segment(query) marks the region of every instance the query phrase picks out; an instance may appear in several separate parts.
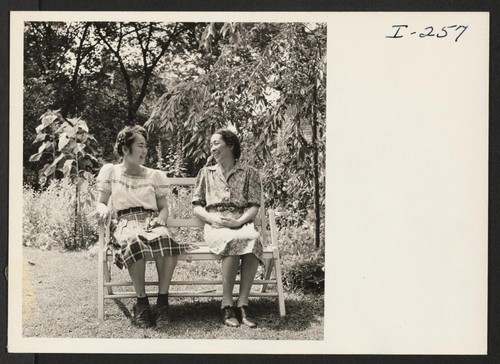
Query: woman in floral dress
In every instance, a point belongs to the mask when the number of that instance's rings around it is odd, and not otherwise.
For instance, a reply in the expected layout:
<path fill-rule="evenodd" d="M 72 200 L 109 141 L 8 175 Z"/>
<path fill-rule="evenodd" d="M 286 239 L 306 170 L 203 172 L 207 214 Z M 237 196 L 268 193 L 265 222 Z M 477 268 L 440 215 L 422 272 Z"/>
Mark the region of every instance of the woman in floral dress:
<path fill-rule="evenodd" d="M 205 240 L 211 252 L 222 256 L 222 272 L 223 288 L 222 309 L 223 323 L 228 326 L 237 327 L 241 323 L 252 328 L 257 326 L 249 311 L 248 304 L 249 295 L 258 266 L 262 261 L 262 255 L 263 249 L 259 234 L 255 229 L 253 221 L 259 211 L 261 192 L 261 184 L 259 175 L 256 169 L 238 162 L 241 152 L 240 144 L 236 135 L 228 130 L 222 129 L 215 132 L 211 138 L 211 152 L 216 164 L 212 166 L 206 166 L 199 172 L 193 197 L 194 213 L 205 222 L 204 233 Z M 239 269 L 241 277 L 238 298 L 235 308 L 232 295 L 235 279 Z"/>
<path fill-rule="evenodd" d="M 99 192 L 97 207 L 97 215 L 104 222 L 110 214 L 109 199 L 113 209 L 117 211 L 118 220 L 112 220 L 111 229 L 111 244 L 115 251 L 115 264 L 119 267 L 128 269 L 138 300 L 133 309 L 134 315 L 132 323 L 139 327 L 149 327 L 155 325 L 161 329 L 166 328 L 169 323 L 168 290 L 177 261 L 177 256 L 195 248 L 190 245 L 176 242 L 171 232 L 165 225 L 169 214 L 166 200 L 167 186 L 166 176 L 163 172 L 143 166 L 147 152 L 147 131 L 139 126 L 126 127 L 118 133 L 114 150 L 123 159 L 121 164 L 107 164 L 102 167 L 97 178 L 97 185 Z M 145 289 L 145 258 L 155 259 L 159 282 L 156 320 L 152 315 L 148 298 Z"/>

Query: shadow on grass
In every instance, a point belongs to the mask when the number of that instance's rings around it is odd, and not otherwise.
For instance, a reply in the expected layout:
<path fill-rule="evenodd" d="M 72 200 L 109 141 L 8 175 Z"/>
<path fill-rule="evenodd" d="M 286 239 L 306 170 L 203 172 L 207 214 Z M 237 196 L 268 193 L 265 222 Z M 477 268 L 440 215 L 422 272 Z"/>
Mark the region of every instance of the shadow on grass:
<path fill-rule="evenodd" d="M 324 315 L 324 301 L 322 296 L 306 295 L 285 299 L 286 317 L 280 318 L 278 304 L 276 300 L 263 298 L 249 301 L 254 316 L 258 322 L 259 327 L 275 331 L 280 331 L 284 330 L 297 332 L 307 330 L 313 323 L 317 323 L 321 321 Z M 214 331 L 221 328 L 221 321 L 220 300 L 214 300 L 178 299 L 170 298 L 170 308 L 172 325 L 179 334 L 186 334 L 192 331 L 197 331 L 201 330 L 207 332 Z M 114 302 L 127 318 L 131 319 L 131 313 L 121 299 L 114 299 Z M 154 300 L 151 300 L 152 307 L 153 311 L 155 309 Z"/>
<path fill-rule="evenodd" d="M 123 300 L 117 299 L 113 299 L 113 300 L 118 307 L 128 319 L 132 319 L 132 315 L 130 311 L 122 301 Z"/>

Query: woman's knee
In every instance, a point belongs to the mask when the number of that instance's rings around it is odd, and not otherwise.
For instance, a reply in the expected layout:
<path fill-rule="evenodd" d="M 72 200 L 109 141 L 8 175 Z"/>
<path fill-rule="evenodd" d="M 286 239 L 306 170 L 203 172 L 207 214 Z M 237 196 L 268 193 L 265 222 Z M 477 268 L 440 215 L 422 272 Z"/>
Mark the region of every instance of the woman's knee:
<path fill-rule="evenodd" d="M 242 255 L 241 258 L 243 262 L 254 262 L 258 263 L 259 261 L 257 257 L 252 253 L 247 253 L 249 254 Z"/>
<path fill-rule="evenodd" d="M 134 262 L 130 262 L 127 266 L 128 271 L 131 272 L 136 272 L 140 271 L 145 270 L 145 263 L 144 259 L 141 259 Z"/>
<path fill-rule="evenodd" d="M 178 256 L 164 256 L 162 257 L 157 257 L 155 258 L 155 262 L 157 266 L 165 266 L 176 265 L 178 260 Z"/>

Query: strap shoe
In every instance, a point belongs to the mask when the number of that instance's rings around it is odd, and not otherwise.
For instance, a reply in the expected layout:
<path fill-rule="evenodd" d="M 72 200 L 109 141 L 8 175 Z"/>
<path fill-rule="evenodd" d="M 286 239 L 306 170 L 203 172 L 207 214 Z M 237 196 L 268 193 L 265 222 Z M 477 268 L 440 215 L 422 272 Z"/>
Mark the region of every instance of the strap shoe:
<path fill-rule="evenodd" d="M 251 328 L 253 328 L 257 327 L 257 323 L 256 323 L 255 319 L 252 318 L 252 315 L 247 305 L 242 305 L 244 306 L 238 307 L 236 309 L 236 315 L 239 321 L 243 324 Z"/>
<path fill-rule="evenodd" d="M 151 316 L 151 311 L 149 303 L 143 305 L 139 304 L 134 304 L 133 309 L 133 313 L 134 315 L 132 320 L 132 324 L 140 328 L 147 328 L 153 326 L 153 322 Z"/>
<path fill-rule="evenodd" d="M 226 306 L 222 308 L 222 312 L 223 320 L 224 325 L 231 327 L 237 327 L 240 325 L 237 319 L 234 314 L 234 308 L 231 306 Z"/>
<path fill-rule="evenodd" d="M 171 321 L 169 309 L 169 305 L 164 305 L 160 307 L 157 307 L 156 314 L 157 312 L 156 319 L 156 327 L 161 330 L 166 328 L 170 325 Z"/>

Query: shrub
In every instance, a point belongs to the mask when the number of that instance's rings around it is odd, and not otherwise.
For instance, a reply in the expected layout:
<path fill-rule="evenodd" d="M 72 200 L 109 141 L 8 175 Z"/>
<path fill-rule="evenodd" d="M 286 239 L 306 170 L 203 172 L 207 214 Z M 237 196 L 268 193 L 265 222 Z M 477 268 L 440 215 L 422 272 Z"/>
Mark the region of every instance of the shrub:
<path fill-rule="evenodd" d="M 324 264 L 319 260 L 317 261 L 311 261 L 297 262 L 291 266 L 289 270 L 285 273 L 283 281 L 286 287 L 292 290 L 300 290 L 306 293 L 324 294 L 324 282 L 325 278 L 324 269 Z"/>
<path fill-rule="evenodd" d="M 23 245 L 43 249 L 77 249 L 86 248 L 95 242 L 98 236 L 96 219 L 91 216 L 94 208 L 91 204 L 83 203 L 79 221 L 76 221 L 77 229 L 75 237 L 75 185 L 68 177 L 58 181 L 52 181 L 48 188 L 42 191 L 35 191 L 32 187 L 25 186 L 23 190 Z M 81 189 L 81 198 L 85 199 L 90 189 Z"/>
<path fill-rule="evenodd" d="M 310 214 L 301 225 L 291 224 L 288 226 L 282 226 L 279 231 L 280 255 L 281 253 L 283 276 L 283 283 L 286 288 L 292 290 L 299 290 L 305 293 L 324 293 L 324 270 L 325 266 L 324 249 L 324 238 L 322 238 L 322 246 L 319 248 L 314 247 L 314 225 Z M 293 214 L 288 214 L 288 219 L 293 220 Z M 325 235 L 322 230 L 322 237 Z"/>

